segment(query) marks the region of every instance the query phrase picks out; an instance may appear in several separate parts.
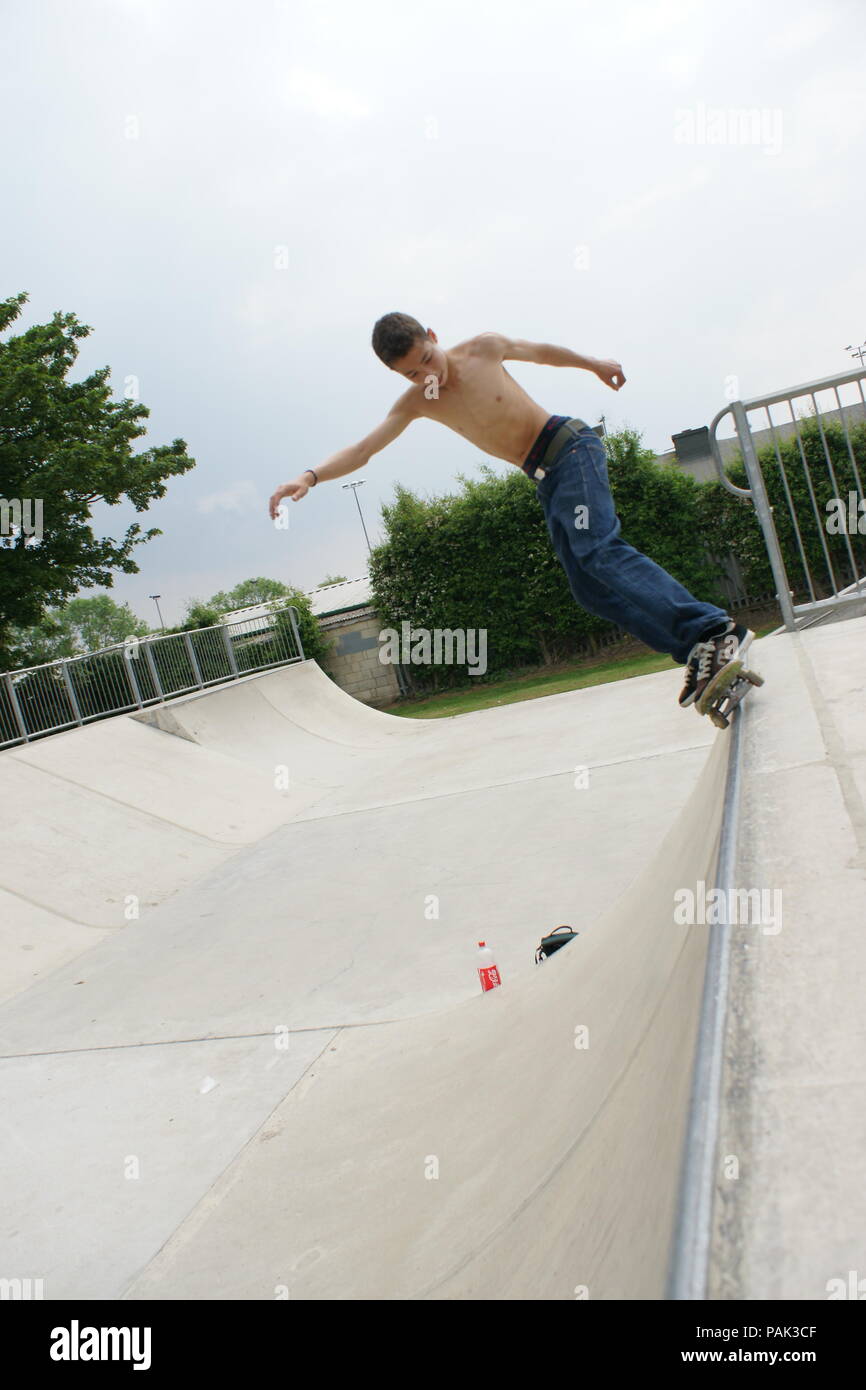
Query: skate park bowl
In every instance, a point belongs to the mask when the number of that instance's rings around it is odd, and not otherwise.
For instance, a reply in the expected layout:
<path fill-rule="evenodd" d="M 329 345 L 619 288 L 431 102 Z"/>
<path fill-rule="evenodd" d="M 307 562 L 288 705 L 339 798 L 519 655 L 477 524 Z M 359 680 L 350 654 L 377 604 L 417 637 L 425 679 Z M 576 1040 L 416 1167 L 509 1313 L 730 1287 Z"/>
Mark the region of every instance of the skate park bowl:
<path fill-rule="evenodd" d="M 694 1085 L 705 1011 L 708 926 L 677 920 L 676 895 L 716 883 L 734 736 L 677 705 L 681 669 L 443 719 L 403 719 L 359 705 L 309 660 L 8 750 L 0 756 L 2 959 L 0 1018 L 4 1148 L 0 1275 L 42 1279 L 46 1299 L 663 1299 L 683 1233 L 683 1194 L 695 1124 Z M 792 770 L 810 711 L 799 646 L 834 641 L 818 633 L 757 643 L 753 660 L 794 722 L 762 726 L 758 804 L 767 826 L 773 777 Z M 492 944 L 504 983 L 482 995 L 475 970 L 477 941 Z M 541 966 L 533 958 L 541 937 L 563 922 L 580 934 Z M 861 780 L 866 748 L 853 715 L 839 737 L 853 741 Z M 743 724 L 767 719 L 764 690 L 745 701 Z"/>

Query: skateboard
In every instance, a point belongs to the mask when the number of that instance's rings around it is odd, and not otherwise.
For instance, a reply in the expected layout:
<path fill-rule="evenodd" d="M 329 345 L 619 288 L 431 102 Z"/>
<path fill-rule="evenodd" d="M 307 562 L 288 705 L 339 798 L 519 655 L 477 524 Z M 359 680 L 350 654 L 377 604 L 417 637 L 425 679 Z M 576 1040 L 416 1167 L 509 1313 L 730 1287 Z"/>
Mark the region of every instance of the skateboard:
<path fill-rule="evenodd" d="M 742 660 L 732 660 L 725 665 L 708 684 L 694 706 L 701 715 L 708 715 L 714 725 L 720 728 L 729 727 L 731 713 L 740 703 L 753 686 L 762 686 L 765 680 L 758 673 L 746 668 Z"/>

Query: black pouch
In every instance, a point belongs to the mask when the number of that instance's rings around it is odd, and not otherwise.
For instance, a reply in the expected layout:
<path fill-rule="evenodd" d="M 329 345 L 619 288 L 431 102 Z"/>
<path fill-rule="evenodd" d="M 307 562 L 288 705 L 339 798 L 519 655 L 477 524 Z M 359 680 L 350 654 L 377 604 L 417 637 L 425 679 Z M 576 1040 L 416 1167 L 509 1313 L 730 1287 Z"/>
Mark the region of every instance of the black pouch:
<path fill-rule="evenodd" d="M 570 941 L 579 934 L 571 926 L 561 925 L 543 938 L 535 954 L 535 963 L 540 963 Z"/>

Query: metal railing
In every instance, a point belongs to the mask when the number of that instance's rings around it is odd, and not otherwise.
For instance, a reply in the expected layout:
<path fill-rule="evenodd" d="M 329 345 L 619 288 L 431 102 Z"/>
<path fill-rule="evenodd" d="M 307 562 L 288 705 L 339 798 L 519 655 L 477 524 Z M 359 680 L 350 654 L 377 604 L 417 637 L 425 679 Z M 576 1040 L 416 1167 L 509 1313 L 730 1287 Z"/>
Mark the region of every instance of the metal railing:
<path fill-rule="evenodd" d="M 716 415 L 709 428 L 710 447 L 719 477 L 731 494 L 752 500 L 762 529 L 785 628 L 794 630 L 823 609 L 836 608 L 866 596 L 866 495 L 862 484 L 866 468 L 866 401 L 863 389 L 866 369 L 862 368 L 727 406 Z M 749 485 L 739 487 L 726 475 L 716 434 L 720 421 L 732 415 Z M 773 443 L 758 455 L 749 414 L 759 410 L 765 413 Z M 772 420 L 772 406 L 787 408 L 790 420 Z M 847 405 L 842 404 L 840 390 L 849 386 L 854 399 Z M 795 403 L 801 401 L 812 414 L 795 416 Z M 829 392 L 836 404 L 819 403 L 817 398 Z M 797 593 L 809 596 L 804 602 L 794 603 Z M 851 429 L 856 431 L 856 444 L 852 444 Z"/>
<path fill-rule="evenodd" d="M 86 655 L 63 659 L 0 675 L 0 749 L 107 717 L 139 709 L 175 696 L 238 679 L 250 673 L 304 660 L 296 607 L 276 600 L 265 613 L 179 633 L 131 639 Z"/>

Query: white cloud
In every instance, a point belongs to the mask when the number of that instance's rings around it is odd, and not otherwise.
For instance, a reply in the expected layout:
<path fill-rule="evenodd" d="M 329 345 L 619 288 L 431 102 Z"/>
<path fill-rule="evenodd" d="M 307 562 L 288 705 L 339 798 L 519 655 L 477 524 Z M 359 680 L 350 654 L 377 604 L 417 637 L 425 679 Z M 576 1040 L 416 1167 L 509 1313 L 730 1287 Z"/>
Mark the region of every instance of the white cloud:
<path fill-rule="evenodd" d="M 453 253 L 453 249 L 448 239 L 431 236 L 412 238 L 400 246 L 399 256 L 402 263 L 409 264 L 421 260 L 439 264 Z M 466 249 L 461 246 L 460 251 Z"/>
<path fill-rule="evenodd" d="M 601 232 L 607 232 L 636 224 L 648 210 L 659 205 L 670 206 L 695 189 L 705 186 L 709 182 L 710 173 L 706 165 L 698 165 L 691 169 L 687 178 L 661 181 L 653 185 L 626 202 L 613 206 L 607 216 L 600 221 Z"/>
<path fill-rule="evenodd" d="M 681 33 L 686 25 L 701 17 L 700 10 L 696 8 L 696 0 L 653 0 L 652 4 L 633 5 L 622 14 L 617 24 L 617 32 L 624 41 L 645 43 L 671 31 Z"/>
<path fill-rule="evenodd" d="M 245 480 L 232 487 L 221 491 L 208 494 L 198 500 L 197 506 L 198 512 L 209 513 L 217 511 L 241 513 L 261 506 L 260 496 L 251 481 Z"/>
<path fill-rule="evenodd" d="M 320 73 L 294 68 L 288 74 L 287 93 L 292 105 L 316 115 L 325 117 L 342 116 L 359 119 L 369 114 L 369 108 L 349 89 L 339 86 Z"/>
<path fill-rule="evenodd" d="M 795 51 L 802 48 L 811 48 L 813 44 L 834 27 L 833 18 L 828 13 L 815 10 L 800 15 L 791 21 L 778 27 L 776 42 L 779 48 L 785 51 Z"/>
<path fill-rule="evenodd" d="M 692 50 L 672 50 L 665 53 L 660 59 L 661 71 L 670 82 L 685 85 L 691 84 L 700 72 L 705 59 L 705 52 Z"/>

